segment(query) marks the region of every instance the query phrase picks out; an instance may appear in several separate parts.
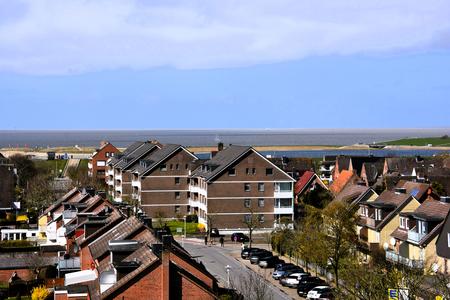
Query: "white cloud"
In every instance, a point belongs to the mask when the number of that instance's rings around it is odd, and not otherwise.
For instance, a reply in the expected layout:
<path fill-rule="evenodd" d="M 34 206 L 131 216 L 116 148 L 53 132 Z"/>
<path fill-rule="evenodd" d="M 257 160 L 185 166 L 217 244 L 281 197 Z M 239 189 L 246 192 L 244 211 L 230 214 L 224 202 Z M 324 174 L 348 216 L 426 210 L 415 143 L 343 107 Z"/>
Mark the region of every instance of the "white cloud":
<path fill-rule="evenodd" d="M 0 71 L 10 71 L 35 74 L 54 74 L 77 73 L 120 68 L 144 69 L 159 66 L 170 66 L 178 68 L 215 68 L 239 66 L 299 59 L 307 56 L 336 54 L 341 55 L 364 53 L 382 54 L 400 51 L 413 51 L 449 47 L 448 38 L 450 30 L 450 0 L 437 1 L 399 0 L 394 1 L 328 0 L 302 1 L 298 0 L 174 1 L 79 0 L 67 1 L 34 0 L 22 1 L 0 0 Z"/>

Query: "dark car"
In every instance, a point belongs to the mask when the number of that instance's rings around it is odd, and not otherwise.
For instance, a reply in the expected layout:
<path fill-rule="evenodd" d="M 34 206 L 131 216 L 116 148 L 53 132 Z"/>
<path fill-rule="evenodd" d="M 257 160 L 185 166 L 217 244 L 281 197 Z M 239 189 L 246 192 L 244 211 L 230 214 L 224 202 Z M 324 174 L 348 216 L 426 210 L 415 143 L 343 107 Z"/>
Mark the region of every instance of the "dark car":
<path fill-rule="evenodd" d="M 297 286 L 297 292 L 299 296 L 306 297 L 309 291 L 318 286 L 326 285 L 325 281 L 317 277 L 305 277 L 300 280 L 298 285 Z"/>
<path fill-rule="evenodd" d="M 248 236 L 242 233 L 236 232 L 231 235 L 231 241 L 238 242 L 249 242 L 250 240 Z"/>
<path fill-rule="evenodd" d="M 274 268 L 276 270 L 277 270 L 288 267 L 289 266 L 296 266 L 292 263 L 281 262 L 281 263 L 276 264 Z"/>
<path fill-rule="evenodd" d="M 268 256 L 264 257 L 260 257 L 258 265 L 262 268 L 273 268 L 277 264 L 284 262 L 285 261 L 281 260 L 278 256 Z"/>
<path fill-rule="evenodd" d="M 241 251 L 241 257 L 244 259 L 249 259 L 250 256 L 255 252 L 261 251 L 263 249 L 257 248 L 246 248 Z"/>
<path fill-rule="evenodd" d="M 262 250 L 262 251 L 253 252 L 250 256 L 250 260 L 251 264 L 258 264 L 261 257 L 265 257 L 272 254 L 271 252 L 266 250 Z"/>

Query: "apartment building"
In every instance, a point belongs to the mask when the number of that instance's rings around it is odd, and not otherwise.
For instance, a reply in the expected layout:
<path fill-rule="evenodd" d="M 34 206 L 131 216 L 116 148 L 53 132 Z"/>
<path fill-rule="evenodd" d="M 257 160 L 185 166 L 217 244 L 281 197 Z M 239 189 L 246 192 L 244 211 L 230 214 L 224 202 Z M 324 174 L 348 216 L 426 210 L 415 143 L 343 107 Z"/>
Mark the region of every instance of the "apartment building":
<path fill-rule="evenodd" d="M 99 149 L 96 150 L 92 155 L 88 163 L 88 173 L 89 177 L 97 178 L 99 180 L 105 180 L 107 167 L 106 164 L 107 160 L 119 154 L 120 152 L 115 146 L 108 142 L 102 142 Z"/>
<path fill-rule="evenodd" d="M 180 145 L 172 144 L 165 144 L 160 146 L 161 148 L 154 151 L 142 158 L 136 166 L 129 171 L 132 173 L 132 199 L 137 200 L 140 204 L 141 209 L 150 217 L 181 217 L 190 213 L 189 198 L 189 176 L 197 161 L 197 157 Z"/>
<path fill-rule="evenodd" d="M 106 181 L 108 188 L 108 194 L 115 202 L 122 202 L 123 199 L 131 199 L 132 195 L 132 174 L 131 170 L 139 164 L 140 159 L 161 148 L 161 144 L 156 141 L 147 141 L 145 142 L 135 142 L 122 153 L 109 159 L 107 163 L 106 174 Z"/>
<path fill-rule="evenodd" d="M 192 172 L 189 184 L 189 204 L 190 212 L 199 215 L 199 222 L 207 227 L 218 228 L 225 231 L 247 230 L 245 223 L 249 221 L 257 215 L 259 222 L 258 230 L 271 230 L 282 223 L 292 223 L 294 216 L 294 196 L 293 189 L 294 179 L 251 147 L 245 146 L 236 146 L 232 145 L 218 152 L 209 160 L 203 163 Z"/>

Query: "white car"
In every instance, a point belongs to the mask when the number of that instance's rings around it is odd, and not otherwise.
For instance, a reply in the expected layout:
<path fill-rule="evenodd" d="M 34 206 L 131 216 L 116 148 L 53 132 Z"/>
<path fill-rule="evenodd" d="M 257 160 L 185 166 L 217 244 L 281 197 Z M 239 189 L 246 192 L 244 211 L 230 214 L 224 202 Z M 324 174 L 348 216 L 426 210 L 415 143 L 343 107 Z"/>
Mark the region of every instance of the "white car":
<path fill-rule="evenodd" d="M 290 274 L 288 277 L 284 278 L 281 280 L 281 284 L 284 286 L 293 287 L 297 287 L 301 278 L 308 276 L 312 276 L 311 275 L 310 273 L 292 273 L 294 274 Z"/>
<path fill-rule="evenodd" d="M 307 299 L 334 299 L 332 289 L 328 286 L 318 286 L 309 291 L 307 295 Z"/>

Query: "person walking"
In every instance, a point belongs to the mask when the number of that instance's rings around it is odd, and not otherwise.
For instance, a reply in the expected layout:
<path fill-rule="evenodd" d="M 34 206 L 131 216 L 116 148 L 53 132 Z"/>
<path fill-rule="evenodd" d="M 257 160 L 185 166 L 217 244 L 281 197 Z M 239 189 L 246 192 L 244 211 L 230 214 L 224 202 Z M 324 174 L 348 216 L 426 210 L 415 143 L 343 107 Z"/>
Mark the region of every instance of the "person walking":
<path fill-rule="evenodd" d="M 224 238 L 222 237 L 220 237 L 220 241 L 221 247 L 224 247 Z"/>
<path fill-rule="evenodd" d="M 208 241 L 208 237 L 206 234 L 204 240 L 205 244 L 206 246 Z"/>

